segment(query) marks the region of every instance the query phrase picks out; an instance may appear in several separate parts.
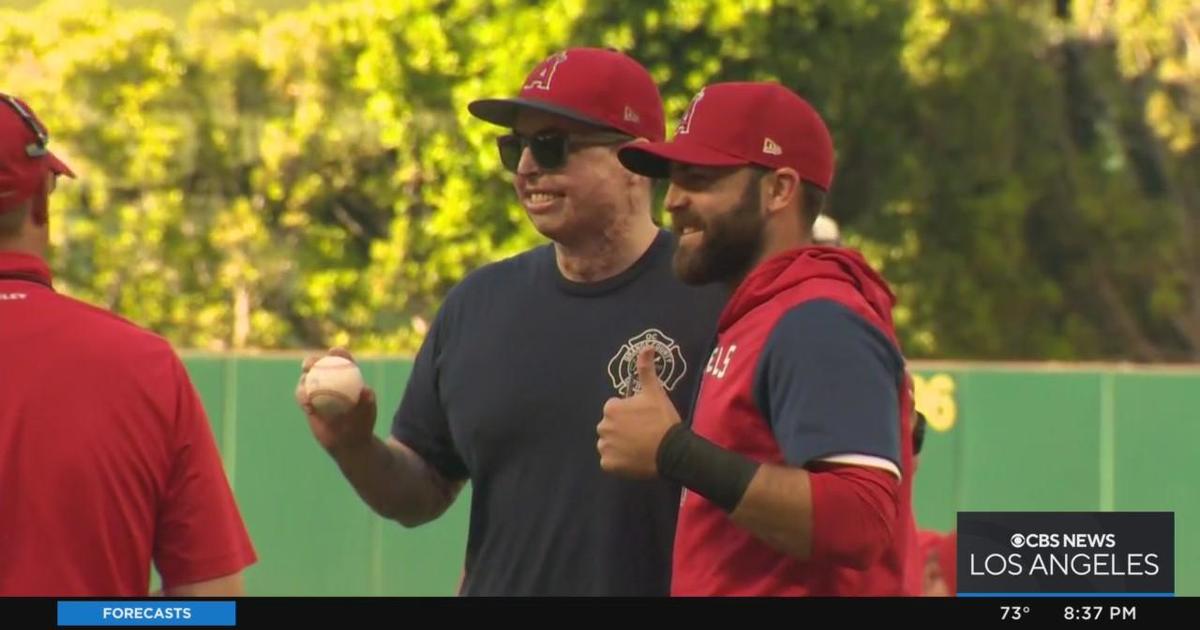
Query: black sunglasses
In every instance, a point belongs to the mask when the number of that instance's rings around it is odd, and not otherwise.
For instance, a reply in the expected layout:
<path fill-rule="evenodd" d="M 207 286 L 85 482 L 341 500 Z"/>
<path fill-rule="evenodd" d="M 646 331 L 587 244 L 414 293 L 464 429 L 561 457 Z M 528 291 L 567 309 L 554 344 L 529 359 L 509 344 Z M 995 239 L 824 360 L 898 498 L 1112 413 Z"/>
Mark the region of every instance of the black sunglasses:
<path fill-rule="evenodd" d="M 501 161 L 506 170 L 516 173 L 523 152 L 527 146 L 539 167 L 545 170 L 556 170 L 563 167 L 571 150 L 591 146 L 615 145 L 631 141 L 634 137 L 618 132 L 602 132 L 574 135 L 559 131 L 549 131 L 527 136 L 515 133 L 502 136 L 497 140 Z"/>
<path fill-rule="evenodd" d="M 0 95 L 0 100 L 13 109 L 35 135 L 38 140 L 34 143 L 26 145 L 25 150 L 27 156 L 37 158 L 48 154 L 49 133 L 43 128 L 29 111 L 14 97 L 7 95 Z"/>

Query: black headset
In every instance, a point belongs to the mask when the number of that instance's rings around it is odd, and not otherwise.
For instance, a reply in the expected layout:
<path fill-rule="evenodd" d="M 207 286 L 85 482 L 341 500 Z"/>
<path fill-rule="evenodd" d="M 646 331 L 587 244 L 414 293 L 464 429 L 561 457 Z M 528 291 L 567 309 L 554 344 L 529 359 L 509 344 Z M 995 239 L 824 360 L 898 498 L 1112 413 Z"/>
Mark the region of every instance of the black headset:
<path fill-rule="evenodd" d="M 5 103 L 16 112 L 26 125 L 35 135 L 36 141 L 25 146 L 26 155 L 32 158 L 45 157 L 48 153 L 49 133 L 36 119 L 30 111 L 18 100 L 14 97 L 6 94 L 0 94 L 0 101 Z"/>

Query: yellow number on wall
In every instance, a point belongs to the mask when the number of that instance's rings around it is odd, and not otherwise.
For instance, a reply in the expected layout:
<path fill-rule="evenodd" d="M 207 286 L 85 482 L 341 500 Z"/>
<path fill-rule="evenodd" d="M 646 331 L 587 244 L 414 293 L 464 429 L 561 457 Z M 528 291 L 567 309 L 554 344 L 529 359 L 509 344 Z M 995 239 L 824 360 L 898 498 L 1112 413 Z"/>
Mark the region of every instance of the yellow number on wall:
<path fill-rule="evenodd" d="M 957 407 L 955 397 L 955 382 L 949 374 L 935 374 L 927 379 L 919 375 L 913 374 L 914 395 L 916 408 L 925 415 L 930 428 L 942 432 L 950 430 L 955 424 L 957 417 Z"/>

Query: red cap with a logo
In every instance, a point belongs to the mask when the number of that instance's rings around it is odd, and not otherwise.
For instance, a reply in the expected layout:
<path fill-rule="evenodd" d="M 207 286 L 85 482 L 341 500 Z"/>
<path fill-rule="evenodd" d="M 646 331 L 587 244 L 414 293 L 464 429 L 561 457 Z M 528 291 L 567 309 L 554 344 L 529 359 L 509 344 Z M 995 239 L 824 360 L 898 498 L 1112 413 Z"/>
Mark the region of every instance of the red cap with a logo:
<path fill-rule="evenodd" d="M 49 135 L 45 127 L 26 103 L 18 98 L 0 93 L 0 212 L 12 209 L 42 189 L 48 173 L 74 177 L 72 170 L 61 160 L 47 149 Z"/>
<path fill-rule="evenodd" d="M 619 151 L 620 160 L 630 171 L 651 177 L 664 178 L 668 176 L 670 162 L 702 166 L 739 166 L 752 164 L 774 169 L 789 168 L 796 170 L 801 179 L 828 191 L 834 175 L 834 150 L 831 136 L 819 113 L 805 100 L 780 84 L 771 82 L 732 82 L 708 85 L 695 96 L 679 123 L 671 142 L 631 144 Z"/>
<path fill-rule="evenodd" d="M 543 61 L 527 76 L 518 97 L 507 99 L 484 99 L 471 102 L 467 109 L 476 117 L 501 126 L 514 127 L 518 110 L 524 108 L 536 109 L 600 127 L 615 129 L 633 136 L 657 142 L 666 138 L 662 99 L 656 84 L 646 69 L 634 59 L 613 50 L 594 48 L 572 48 L 554 54 Z"/>

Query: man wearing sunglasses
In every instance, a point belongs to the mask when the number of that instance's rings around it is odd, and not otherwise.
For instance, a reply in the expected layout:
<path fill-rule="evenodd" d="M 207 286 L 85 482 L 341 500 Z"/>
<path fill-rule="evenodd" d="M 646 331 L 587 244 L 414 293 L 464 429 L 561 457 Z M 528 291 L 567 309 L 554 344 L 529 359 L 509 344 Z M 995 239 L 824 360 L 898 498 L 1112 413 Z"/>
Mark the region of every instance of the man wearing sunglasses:
<path fill-rule="evenodd" d="M 641 395 L 606 406 L 599 428 L 601 466 L 626 478 L 665 477 L 685 486 L 675 544 L 672 593 L 679 595 L 828 596 L 920 594 L 907 565 L 916 546 L 911 501 L 913 462 L 911 383 L 892 324 L 893 295 L 886 282 L 855 250 L 812 244 L 813 227 L 835 173 L 833 142 L 820 115 L 805 100 L 776 82 L 711 84 L 695 97 L 671 143 L 645 143 L 623 147 L 620 160 L 633 171 L 671 180 L 665 203 L 681 236 L 675 264 L 685 282 L 721 282 L 735 289 L 718 322 L 717 346 L 703 379 L 691 423 L 686 426 L 663 399 L 652 371 L 646 374 Z"/>
<path fill-rule="evenodd" d="M 241 572 L 256 556 L 230 490 L 206 415 L 181 361 L 165 341 L 107 312 L 57 293 L 44 257 L 49 243 L 48 201 L 58 175 L 75 176 L 65 163 L 48 150 L 49 134 L 26 102 L 0 93 L 0 350 L 4 357 L 0 375 L 0 596 L 147 596 L 152 562 L 162 578 L 164 593 L 171 596 L 225 596 L 242 594 Z"/>
<path fill-rule="evenodd" d="M 676 280 L 670 267 L 675 238 L 652 222 L 651 180 L 624 169 L 616 155 L 621 145 L 664 138 L 663 103 L 649 73 L 633 59 L 608 49 L 574 48 L 550 56 L 528 75 L 517 98 L 477 100 L 468 106 L 473 115 L 510 130 L 498 139 L 500 162 L 511 175 L 518 199 L 531 223 L 550 243 L 473 272 L 448 295 L 422 344 L 387 441 L 373 437 L 374 397 L 368 388 L 356 408 L 339 419 L 321 419 L 305 406 L 311 428 L 367 503 L 377 512 L 410 527 L 434 520 L 448 508 L 465 482 L 473 483 L 462 595 L 667 595 L 678 485 L 662 480 L 628 481 L 604 475 L 594 460 L 596 410 L 610 397 L 630 396 L 639 390 L 635 357 L 644 346 L 656 349 L 658 374 L 671 403 L 686 416 L 725 295 L 721 287 L 692 288 Z"/>

